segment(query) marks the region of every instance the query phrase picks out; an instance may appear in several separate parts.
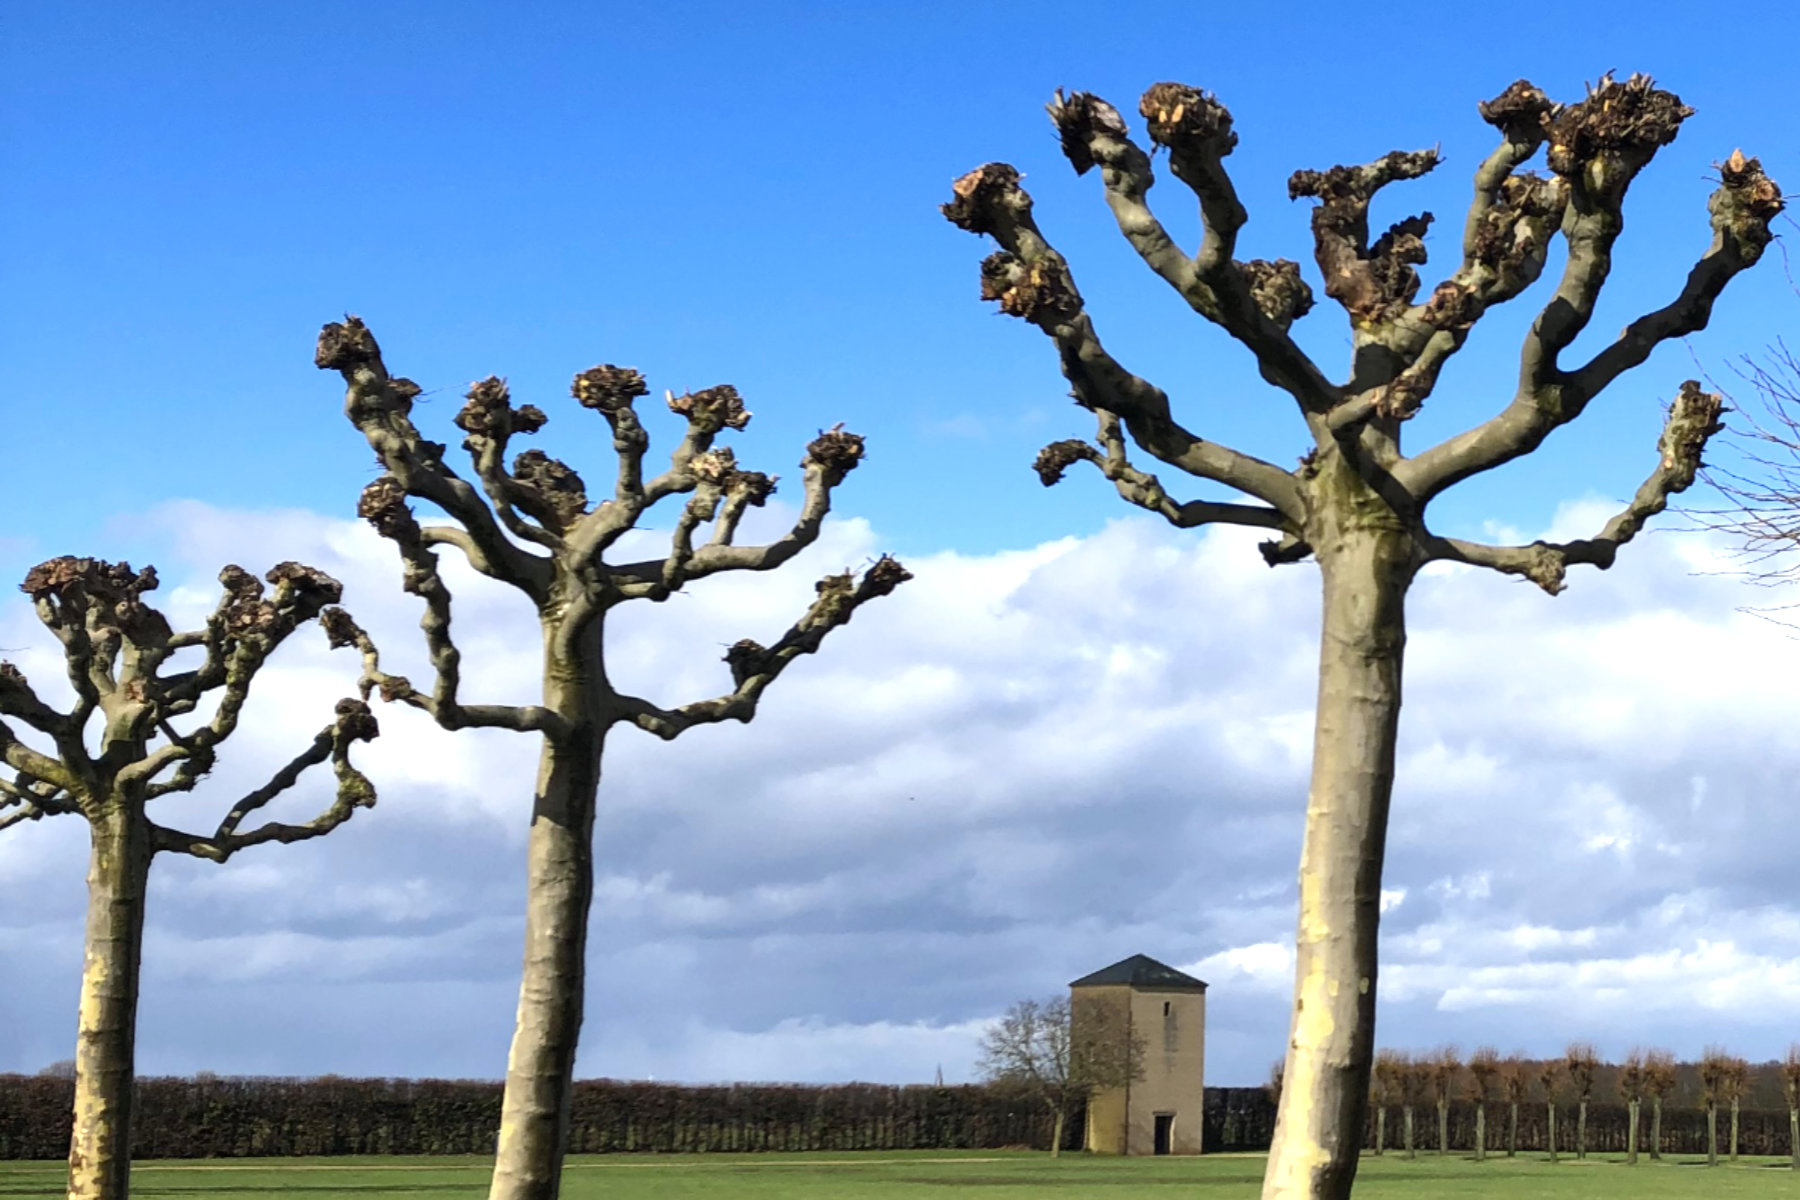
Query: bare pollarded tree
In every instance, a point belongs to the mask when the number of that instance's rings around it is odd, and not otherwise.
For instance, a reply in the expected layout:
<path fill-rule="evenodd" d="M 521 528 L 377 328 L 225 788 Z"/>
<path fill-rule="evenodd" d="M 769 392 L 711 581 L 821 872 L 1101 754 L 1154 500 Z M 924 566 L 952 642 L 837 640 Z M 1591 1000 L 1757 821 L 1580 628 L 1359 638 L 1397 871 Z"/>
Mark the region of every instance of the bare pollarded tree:
<path fill-rule="evenodd" d="M 144 597 L 158 585 L 155 569 L 63 556 L 33 567 L 22 585 L 40 619 L 61 643 L 74 704 L 65 712 L 42 700 L 15 665 L 0 661 L 0 829 L 47 816 L 78 814 L 90 829 L 89 896 L 74 1075 L 75 1095 L 67 1193 L 71 1200 L 121 1200 L 129 1194 L 136 1018 L 148 876 L 154 855 L 172 851 L 222 863 L 246 846 L 300 841 L 326 834 L 375 801 L 374 787 L 350 762 L 350 746 L 379 732 L 364 698 L 346 698 L 307 748 L 256 790 L 236 801 L 210 834 L 189 833 L 151 819 L 150 803 L 192 790 L 213 767 L 220 747 L 237 729 L 254 679 L 274 651 L 296 630 L 318 618 L 333 647 L 350 645 L 353 622 L 336 604 L 342 587 L 325 573 L 287 561 L 265 575 L 274 592 L 235 564 L 220 573 L 223 595 L 202 629 L 178 632 Z M 337 778 L 334 800 L 308 823 L 244 823 L 296 783 L 308 768 L 330 760 Z M 13 722 L 35 733 L 41 749 L 21 737 Z M 176 669 L 184 650 L 199 660 Z"/>
<path fill-rule="evenodd" d="M 1579 1041 L 1570 1044 L 1565 1051 L 1565 1061 L 1578 1104 L 1576 1149 L 1577 1159 L 1585 1159 L 1587 1150 L 1587 1115 L 1595 1081 L 1595 1075 L 1600 1064 L 1596 1048 L 1589 1042 Z"/>
<path fill-rule="evenodd" d="M 1644 1087 L 1652 1099 L 1652 1114 L 1649 1155 L 1652 1160 L 1660 1160 L 1662 1141 L 1662 1114 L 1664 1101 L 1674 1091 L 1677 1080 L 1675 1059 L 1672 1053 L 1663 1049 L 1649 1049 L 1644 1054 Z"/>
<path fill-rule="evenodd" d="M 574 376 L 572 396 L 608 422 L 617 459 L 613 495 L 594 504 L 574 469 L 534 448 L 504 463 L 510 439 L 539 431 L 547 417 L 536 405 L 514 406 L 504 381 L 491 377 L 472 386 L 456 419 L 477 482 L 471 484 L 444 461 L 444 445 L 424 439 L 409 415 L 420 386 L 388 372 L 373 335 L 358 318 L 324 326 L 314 358 L 319 368 L 338 370 L 347 384 L 346 414 L 373 447 L 386 472 L 364 489 L 358 511 L 400 549 L 406 589 L 426 602 L 421 623 L 436 678 L 428 689 L 382 671 L 373 647 L 365 644 L 365 677 L 385 698 L 420 708 L 445 728 L 492 727 L 543 736 L 527 852 L 528 902 L 520 1001 L 507 1070 L 492 1196 L 497 1200 L 547 1200 L 559 1191 L 584 990 L 584 962 L 592 884 L 592 835 L 604 740 L 614 726 L 633 726 L 668 740 L 698 725 L 752 718 L 764 691 L 796 657 L 812 653 L 865 602 L 890 593 L 910 576 L 897 560 L 883 555 L 858 579 L 848 572 L 820 579 L 814 604 L 770 646 L 740 639 L 724 655 L 733 686 L 719 696 L 668 709 L 614 687 L 604 667 L 606 614 L 628 600 L 663 601 L 692 581 L 729 570 L 766 571 L 782 565 L 817 539 L 835 488 L 863 457 L 863 438 L 836 427 L 810 443 L 803 459 L 803 497 L 792 529 L 765 546 L 738 546 L 734 540 L 743 515 L 775 492 L 776 478 L 738 467 L 731 449 L 713 444 L 724 429 L 742 429 L 751 417 L 734 386 L 722 385 L 666 399 L 687 427 L 666 471 L 646 479 L 643 462 L 650 441 L 633 404 L 649 391 L 638 371 L 605 364 Z M 460 654 L 451 637 L 452 597 L 438 570 L 439 547 L 454 547 L 476 571 L 521 591 L 536 608 L 542 633 L 543 701 L 527 706 L 467 705 L 459 698 Z M 609 564 L 604 555 L 660 501 L 685 495 L 665 557 Z M 451 523 L 420 525 L 407 504 L 425 500 L 447 514 Z"/>
<path fill-rule="evenodd" d="M 1495 1047 L 1483 1046 L 1476 1049 L 1470 1056 L 1467 1066 L 1469 1077 L 1467 1091 L 1476 1108 L 1475 1137 L 1475 1159 L 1484 1162 L 1486 1155 L 1486 1109 L 1493 1094 L 1495 1082 L 1501 1071 L 1501 1057 Z"/>
<path fill-rule="evenodd" d="M 1693 111 L 1645 77 L 1603 78 L 1579 103 L 1563 106 L 1522 80 L 1479 108 L 1501 143 L 1478 167 L 1456 267 L 1420 300 L 1428 214 L 1407 218 L 1371 239 L 1368 208 L 1379 188 L 1435 169 L 1437 151 L 1392 152 L 1369 164 L 1295 172 L 1289 194 L 1314 199 L 1314 253 L 1327 293 L 1349 313 L 1353 348 L 1348 378 L 1334 382 L 1293 340 L 1289 326 L 1312 307 L 1313 294 L 1294 261 L 1234 258 L 1246 214 L 1223 163 L 1237 142 L 1228 110 L 1208 93 L 1177 83 L 1153 85 L 1138 104 L 1153 145 L 1168 149 L 1170 170 L 1197 195 L 1204 231 L 1196 254 L 1183 251 L 1148 206 L 1153 164 L 1113 105 L 1090 93 L 1057 94 L 1049 108 L 1067 158 L 1079 174 L 1099 165 L 1107 201 L 1122 233 L 1147 264 L 1195 310 L 1251 351 L 1265 379 L 1295 402 L 1312 444 L 1294 471 L 1201 437 L 1177 419 L 1168 395 L 1105 350 L 1065 261 L 1040 230 L 1016 168 L 991 162 L 957 179 L 943 214 L 957 226 L 1000 243 L 981 266 L 981 294 L 1052 338 L 1076 402 L 1096 415 L 1097 443 L 1070 439 L 1045 447 L 1035 466 L 1047 485 L 1078 463 L 1092 463 L 1125 498 L 1185 528 L 1223 522 L 1273 531 L 1262 551 L 1271 565 L 1316 558 L 1323 580 L 1321 657 L 1314 753 L 1301 864 L 1296 979 L 1286 1083 L 1263 1191 L 1265 1198 L 1347 1197 L 1356 1171 L 1374 1042 L 1380 885 L 1401 695 L 1405 595 L 1421 567 L 1438 560 L 1485 566 L 1560 592 L 1570 565 L 1610 566 L 1619 548 L 1694 479 L 1707 438 L 1717 429 L 1720 400 L 1690 381 L 1678 389 L 1647 478 L 1626 507 L 1589 540 L 1499 547 L 1437 535 L 1425 523 L 1427 505 L 1454 484 L 1528 454 L 1660 344 L 1704 327 L 1724 286 L 1761 256 L 1783 198 L 1756 160 L 1733 151 L 1710 202 L 1712 240 L 1672 301 L 1634 320 L 1584 362 L 1563 359 L 1592 317 L 1619 236 L 1626 188 Z M 1499 414 L 1415 455 L 1402 452 L 1402 432 L 1485 310 L 1516 297 L 1537 279 L 1559 231 L 1568 249 L 1562 276 L 1524 341 L 1515 396 Z M 1247 502 L 1179 501 L 1156 475 L 1131 462 L 1131 445 L 1177 470 L 1243 494 Z M 1520 170 L 1547 146 L 1549 178 Z"/>
<path fill-rule="evenodd" d="M 1791 1169 L 1800 1172 L 1800 1042 L 1790 1045 L 1779 1069 L 1789 1116 Z"/>
<path fill-rule="evenodd" d="M 1646 1083 L 1646 1065 L 1644 1051 L 1634 1047 L 1627 1054 L 1617 1078 L 1617 1086 L 1620 1096 L 1626 1101 L 1628 1110 L 1627 1155 L 1627 1165 L 1636 1165 L 1638 1161 L 1641 1105 Z"/>

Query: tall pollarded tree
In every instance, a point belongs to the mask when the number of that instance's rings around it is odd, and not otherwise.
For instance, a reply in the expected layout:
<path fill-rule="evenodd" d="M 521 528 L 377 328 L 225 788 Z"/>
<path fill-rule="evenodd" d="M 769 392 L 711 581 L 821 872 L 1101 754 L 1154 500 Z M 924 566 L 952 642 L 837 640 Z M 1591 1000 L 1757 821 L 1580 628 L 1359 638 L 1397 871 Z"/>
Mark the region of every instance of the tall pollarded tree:
<path fill-rule="evenodd" d="M 1365 165 L 1295 172 L 1289 194 L 1314 199 L 1314 253 L 1327 293 L 1349 313 L 1353 349 L 1348 377 L 1334 382 L 1293 340 L 1289 327 L 1312 307 L 1313 293 L 1292 260 L 1236 260 L 1236 239 L 1247 218 L 1223 163 L 1237 142 L 1229 112 L 1211 95 L 1178 83 L 1155 84 L 1139 102 L 1151 142 L 1168 150 L 1171 171 L 1197 195 L 1204 231 L 1196 254 L 1182 250 L 1148 206 L 1153 164 L 1115 108 L 1092 93 L 1057 94 L 1049 108 L 1066 156 L 1079 174 L 1099 165 L 1107 201 L 1122 233 L 1146 263 L 1196 311 L 1250 350 L 1264 378 L 1294 401 L 1312 442 L 1298 469 L 1287 470 L 1194 433 L 1177 418 L 1168 395 L 1105 350 L 1066 262 L 1040 230 L 1016 168 L 992 162 L 957 179 L 943 214 L 957 226 L 1000 243 L 981 266 L 981 294 L 1051 337 L 1076 401 L 1097 417 L 1097 443 L 1069 439 L 1045 447 L 1035 466 L 1047 485 L 1081 461 L 1094 465 L 1125 498 L 1184 528 L 1223 522 L 1274 531 L 1262 550 L 1271 565 L 1314 558 L 1322 569 L 1322 634 L 1314 751 L 1301 865 L 1295 996 L 1284 1094 L 1262 1194 L 1274 1198 L 1348 1196 L 1355 1173 L 1373 1051 L 1380 883 L 1400 705 L 1405 595 L 1421 567 L 1436 560 L 1473 564 L 1520 576 L 1555 594 L 1570 565 L 1610 566 L 1619 548 L 1694 479 L 1707 438 L 1718 428 L 1719 399 L 1690 381 L 1679 388 L 1657 447 L 1657 463 L 1628 505 L 1589 540 L 1500 547 L 1437 535 L 1425 523 L 1426 506 L 1454 484 L 1528 454 L 1660 344 L 1704 327 L 1724 285 L 1760 257 L 1783 199 L 1755 159 L 1731 153 L 1709 205 L 1713 238 L 1674 299 L 1631 323 L 1586 361 L 1564 362 L 1608 276 L 1628 185 L 1693 110 L 1637 75 L 1621 83 L 1607 75 L 1582 101 L 1563 107 L 1523 80 L 1479 108 L 1502 142 L 1478 167 L 1456 267 L 1420 300 L 1428 215 L 1410 217 L 1371 239 L 1367 211 L 1378 189 L 1436 168 L 1437 151 L 1393 152 Z M 1568 246 L 1565 270 L 1524 341 L 1515 395 L 1500 413 L 1416 455 L 1402 452 L 1402 433 L 1486 309 L 1515 298 L 1538 278 L 1558 232 Z M 1243 494 L 1247 502 L 1181 501 L 1131 458 L 1131 445 L 1177 470 Z M 1549 177 L 1520 170 L 1547 146 Z"/>
<path fill-rule="evenodd" d="M 311 745 L 262 785 L 235 802 L 210 834 L 192 834 L 151 819 L 150 803 L 194 788 L 213 767 L 220 747 L 236 731 L 255 676 L 290 634 L 317 618 L 334 647 L 348 645 L 353 622 L 336 604 L 342 587 L 327 574 L 294 562 L 280 563 L 265 575 L 274 592 L 235 564 L 220 573 L 224 593 L 202 629 L 178 632 L 144 597 L 158 585 L 155 570 L 88 558 L 60 557 L 33 567 L 22 584 L 38 616 L 61 643 L 75 702 L 66 712 L 42 700 L 15 665 L 0 661 L 0 825 L 75 813 L 87 819 L 90 832 L 89 896 L 74 1075 L 75 1094 L 67 1195 L 72 1200 L 121 1200 L 129 1194 L 136 1018 L 148 876 L 155 854 L 174 851 L 222 863 L 245 847 L 274 842 L 290 843 L 324 835 L 376 800 L 373 787 L 350 761 L 350 746 L 379 732 L 364 698 L 345 698 Z M 270 820 L 245 829 L 245 821 L 296 784 L 308 767 L 331 761 L 337 783 L 334 801 L 305 825 Z M 30 745 L 11 722 L 33 731 L 43 749 Z M 176 668 L 185 650 L 200 660 Z"/>
<path fill-rule="evenodd" d="M 741 517 L 775 492 L 776 478 L 739 468 L 731 449 L 714 444 L 723 429 L 743 429 L 751 416 L 730 384 L 667 398 L 668 407 L 687 423 L 667 470 L 646 479 L 643 462 L 650 441 L 633 404 L 649 391 L 638 371 L 604 364 L 575 376 L 571 394 L 608 422 L 617 459 L 614 494 L 594 504 L 574 469 L 534 448 L 504 463 L 510 439 L 539 431 L 547 417 L 534 405 L 514 406 L 504 381 L 491 377 L 472 386 L 457 418 L 476 480 L 472 485 L 444 461 L 444 445 L 424 439 L 409 415 L 419 385 L 388 373 L 375 338 L 357 317 L 323 327 L 314 359 L 319 368 L 339 370 L 347 385 L 346 414 L 372 446 L 386 471 L 364 490 L 357 510 L 400 549 L 406 589 L 426 602 L 421 623 L 436 678 L 428 689 L 384 672 L 365 638 L 365 678 L 388 699 L 422 709 L 445 728 L 487 727 L 541 734 L 542 748 L 527 849 L 528 903 L 520 1000 L 507 1069 L 492 1197 L 496 1200 L 545 1200 L 558 1194 L 568 1130 L 572 1077 L 583 1010 L 585 945 L 592 888 L 592 835 L 604 742 L 613 726 L 632 726 L 670 740 L 698 725 L 752 718 L 764 691 L 796 657 L 813 652 L 865 602 L 890 593 L 910 576 L 894 558 L 882 556 L 858 580 L 849 571 L 820 579 L 814 604 L 770 646 L 740 639 L 724 655 L 733 686 L 721 695 L 668 709 L 615 688 L 604 667 L 606 614 L 631 599 L 665 600 L 691 581 L 729 570 L 769 571 L 788 561 L 818 537 L 834 489 L 863 458 L 863 438 L 834 427 L 809 444 L 803 459 L 803 496 L 794 526 L 766 546 L 735 545 Z M 542 633 L 542 702 L 528 706 L 466 705 L 459 697 L 460 655 L 451 635 L 452 597 L 439 572 L 437 549 L 448 546 L 462 554 L 476 571 L 521 591 L 536 608 Z M 661 500 L 685 495 L 665 557 L 613 564 L 604 555 Z M 434 504 L 452 521 L 421 526 L 407 505 L 414 499 Z"/>

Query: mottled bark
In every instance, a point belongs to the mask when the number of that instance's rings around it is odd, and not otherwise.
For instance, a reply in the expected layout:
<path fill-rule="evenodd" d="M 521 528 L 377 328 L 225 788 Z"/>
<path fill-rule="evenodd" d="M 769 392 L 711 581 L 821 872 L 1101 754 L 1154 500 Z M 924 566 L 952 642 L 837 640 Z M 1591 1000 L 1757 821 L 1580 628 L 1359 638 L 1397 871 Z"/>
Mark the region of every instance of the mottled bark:
<path fill-rule="evenodd" d="M 1800 1171 L 1800 1108 L 1789 1106 L 1790 1126 L 1790 1148 L 1791 1166 L 1793 1170 Z"/>
<path fill-rule="evenodd" d="M 1339 492 L 1320 507 L 1334 518 L 1308 531 L 1323 574 L 1323 617 L 1312 773 L 1299 877 L 1300 915 L 1296 934 L 1297 980 L 1282 1094 L 1263 1197 L 1346 1196 L 1354 1179 L 1372 1063 L 1379 896 L 1401 695 L 1405 592 L 1415 568 L 1414 548 L 1338 461 L 1322 465 L 1319 489 Z"/>
<path fill-rule="evenodd" d="M 1509 1102 L 1508 1128 L 1507 1135 L 1507 1158 L 1516 1157 L 1519 1107 L 1518 1102 Z"/>
<path fill-rule="evenodd" d="M 1636 1165 L 1639 1157 L 1640 1101 L 1634 1098 L 1628 1102 L 1628 1116 L 1627 1161 L 1628 1165 Z"/>
<path fill-rule="evenodd" d="M 1557 1106 L 1554 1099 L 1547 1101 L 1547 1153 L 1548 1161 L 1554 1163 L 1558 1161 L 1557 1135 Z"/>
<path fill-rule="evenodd" d="M 1707 1127 L 1707 1166 L 1712 1167 L 1717 1165 L 1718 1159 L 1717 1104 L 1709 1100 L 1706 1105 Z"/>
<path fill-rule="evenodd" d="M 1486 1103 L 1478 1101 L 1475 1110 L 1476 1117 L 1474 1155 L 1476 1161 L 1485 1161 L 1486 1155 Z"/>
<path fill-rule="evenodd" d="M 1660 1160 L 1662 1143 L 1661 1131 L 1662 1127 L 1662 1095 L 1654 1095 L 1652 1099 L 1652 1115 L 1649 1157 L 1654 1161 Z"/>
<path fill-rule="evenodd" d="M 148 871 L 153 852 L 148 822 L 138 813 L 117 806 L 92 820 L 87 915 L 76 1056 L 76 1083 L 68 1181 L 68 1200 L 121 1200 L 128 1195 L 134 1076 L 135 1025 Z"/>
<path fill-rule="evenodd" d="M 1385 1152 L 1387 1113 L 1387 1106 L 1383 1105 L 1377 1108 L 1376 1132 L 1374 1150 L 1375 1155 L 1382 1156 Z"/>
<path fill-rule="evenodd" d="M 1728 1155 L 1729 1161 L 1734 1163 L 1738 1160 L 1740 1125 L 1740 1098 L 1734 1095 L 1730 1102 L 1729 1148 Z"/>
<path fill-rule="evenodd" d="M 567 732 L 543 740 L 527 852 L 527 899 L 524 956 L 515 1029 L 509 1053 L 492 1192 L 496 1196 L 554 1197 L 559 1193 L 563 1148 L 567 1142 L 575 1058 L 584 1008 L 585 951 L 593 881 L 592 836 L 604 738 L 605 679 L 597 677 L 601 628 L 597 621 L 580 637 L 573 654 L 558 653 L 559 630 L 552 623 L 545 630 L 544 706 L 569 722 Z"/>
<path fill-rule="evenodd" d="M 1577 1142 L 1577 1159 L 1582 1160 L 1586 1159 L 1587 1145 L 1587 1115 L 1588 1103 L 1586 1099 L 1581 1099 L 1578 1103 Z"/>
<path fill-rule="evenodd" d="M 1414 1122 L 1414 1110 L 1411 1104 L 1403 1105 L 1403 1158 L 1411 1159 L 1416 1158 Z"/>

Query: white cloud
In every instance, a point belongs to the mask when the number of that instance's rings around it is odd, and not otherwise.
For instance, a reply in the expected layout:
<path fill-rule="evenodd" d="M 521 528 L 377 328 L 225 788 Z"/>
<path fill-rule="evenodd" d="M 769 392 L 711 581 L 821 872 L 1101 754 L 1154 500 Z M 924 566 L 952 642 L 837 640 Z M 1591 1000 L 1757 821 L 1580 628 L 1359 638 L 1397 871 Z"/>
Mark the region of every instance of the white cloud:
<path fill-rule="evenodd" d="M 609 741 L 597 828 L 591 995 L 581 1066 L 585 1075 L 919 1079 L 967 1072 L 983 1019 L 1120 957 L 1143 951 L 1208 979 L 1214 1081 L 1256 1081 L 1285 1036 L 1297 857 L 1310 751 L 1318 584 L 1311 567 L 1268 570 L 1243 530 L 1187 535 L 1128 519 L 1094 536 L 991 555 L 913 555 L 914 581 L 859 615 L 772 687 L 754 724 L 700 728 L 671 745 L 622 729 Z M 1432 572 L 1413 589 L 1402 744 L 1383 891 L 1382 1040 L 1399 1045 L 1490 1042 L 1553 1049 L 1575 1035 L 1628 1043 L 1730 1041 L 1752 1056 L 1785 1047 L 1800 974 L 1800 911 L 1790 891 L 1800 753 L 1790 736 L 1800 645 L 1743 613 L 1737 583 L 1694 574 L 1697 540 L 1662 536 L 1630 546 L 1610 573 L 1578 572 L 1558 599 L 1481 571 Z M 143 1045 L 159 1069 L 309 1070 L 346 997 L 358 1004 L 370 1070 L 497 1072 L 510 1019 L 535 738 L 491 732 L 446 734 L 412 711 L 384 706 L 382 738 L 358 754 L 382 792 L 379 806 L 317 844 L 253 849 L 226 866 L 159 859 L 154 876 Z M 865 523 L 844 520 L 782 572 L 706 579 L 667 603 L 625 606 L 609 624 L 609 669 L 619 685 L 671 705 L 725 688 L 722 647 L 741 636 L 772 638 L 805 608 L 818 575 L 869 561 L 881 542 Z M 140 520 L 174 545 L 160 598 L 187 622 L 209 609 L 220 564 L 297 557 L 336 573 L 393 670 L 426 679 L 414 598 L 398 593 L 392 551 L 362 527 L 302 513 L 240 514 L 179 505 Z M 0 1069 L 35 1069 L 64 1037 L 79 955 L 84 832 L 66 817 L 0 835 L 0 974 L 18 984 Z M 304 744 L 354 678 L 355 663 L 304 633 L 272 663 L 214 777 L 162 815 L 200 828 Z M 527 605 L 448 559 L 469 700 L 529 701 L 537 688 L 537 628 Z M 59 664 L 22 603 L 0 603 L 0 641 L 48 695 L 58 696 Z M 304 815 L 329 795 L 323 774 L 277 803 Z M 623 557 L 656 554 L 660 534 L 638 531 Z M 745 533 L 764 536 L 790 515 L 773 505 Z M 271 1043 L 264 1026 L 233 1032 L 251 1010 L 286 1032 Z M 435 1005 L 431 1039 L 416 1031 L 419 995 Z M 1571 509 L 1557 520 L 1587 530 L 1593 513 Z"/>

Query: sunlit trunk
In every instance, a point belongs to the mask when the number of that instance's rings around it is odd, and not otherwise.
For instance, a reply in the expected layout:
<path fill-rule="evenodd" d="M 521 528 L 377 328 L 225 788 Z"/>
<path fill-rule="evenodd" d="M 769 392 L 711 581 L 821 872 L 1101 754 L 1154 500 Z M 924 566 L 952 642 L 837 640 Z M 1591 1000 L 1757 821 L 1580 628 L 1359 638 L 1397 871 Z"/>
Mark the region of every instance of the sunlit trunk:
<path fill-rule="evenodd" d="M 1707 1107 L 1708 1166 L 1716 1166 L 1718 1157 L 1717 1152 L 1717 1112 L 1716 1103 L 1708 1100 Z"/>
<path fill-rule="evenodd" d="M 1486 1153 L 1485 1120 L 1485 1103 L 1478 1103 L 1476 1109 L 1475 1136 L 1475 1157 L 1477 1161 L 1485 1161 Z"/>
<path fill-rule="evenodd" d="M 1311 780 L 1299 878 L 1300 911 L 1296 937 L 1296 989 L 1275 1134 L 1262 1193 L 1263 1200 L 1346 1200 L 1353 1184 L 1362 1142 L 1374 1045 L 1379 897 L 1401 696 L 1405 593 L 1412 574 L 1411 542 L 1396 531 L 1352 527 L 1314 544 L 1322 573 L 1323 599 L 1320 671 Z"/>
<path fill-rule="evenodd" d="M 152 855 L 148 823 L 139 815 L 117 808 L 92 820 L 84 963 L 79 1011 L 74 1105 L 67 1194 L 70 1200 L 123 1200 L 128 1196 L 134 1080 L 135 1023 L 148 869 Z"/>
<path fill-rule="evenodd" d="M 569 718 L 574 727 L 566 737 L 544 737 L 527 852 L 527 907 L 524 957 L 516 1025 L 508 1061 L 490 1200 L 553 1200 L 559 1193 L 562 1162 L 567 1144 L 574 1066 L 583 1014 L 586 940 L 593 881 L 592 832 L 604 734 L 598 718 L 601 681 L 589 673 L 598 661 L 598 621 L 571 653 L 559 653 L 554 630 L 546 633 L 545 705 Z"/>
<path fill-rule="evenodd" d="M 1652 1105 L 1652 1120 L 1650 1146 L 1650 1159 L 1660 1161 L 1662 1140 L 1661 1134 L 1662 1116 L 1662 1096 L 1653 1096 Z"/>
<path fill-rule="evenodd" d="M 1634 1165 L 1638 1162 L 1639 1138 L 1640 1100 L 1634 1097 L 1628 1102 L 1628 1120 L 1627 1159 L 1628 1165 Z"/>
<path fill-rule="evenodd" d="M 1556 1129 L 1557 1106 L 1554 1101 L 1547 1101 L 1547 1138 L 1548 1160 L 1553 1163 L 1558 1161 Z"/>

